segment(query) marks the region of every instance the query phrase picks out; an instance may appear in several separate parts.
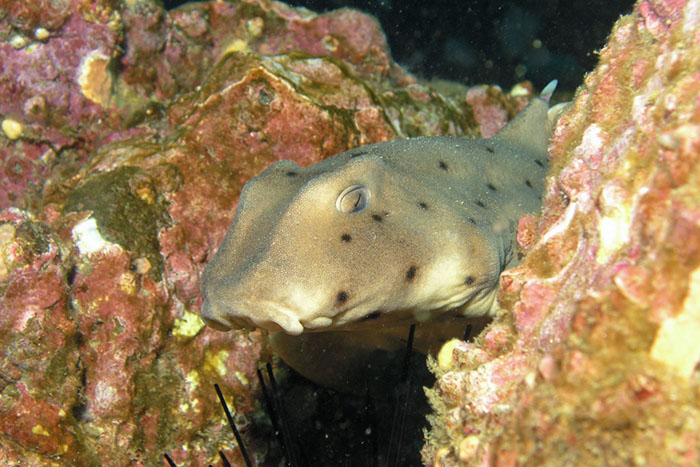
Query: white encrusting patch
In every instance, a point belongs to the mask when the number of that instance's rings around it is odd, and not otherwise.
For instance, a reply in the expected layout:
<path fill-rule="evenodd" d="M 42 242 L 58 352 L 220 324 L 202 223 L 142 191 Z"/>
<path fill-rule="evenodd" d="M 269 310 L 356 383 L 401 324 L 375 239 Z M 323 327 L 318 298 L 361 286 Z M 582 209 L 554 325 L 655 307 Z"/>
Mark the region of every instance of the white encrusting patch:
<path fill-rule="evenodd" d="M 119 247 L 117 245 L 103 238 L 99 231 L 96 220 L 92 217 L 88 217 L 74 226 L 72 230 L 72 237 L 78 248 L 81 255 L 88 255 L 94 253 Z"/>

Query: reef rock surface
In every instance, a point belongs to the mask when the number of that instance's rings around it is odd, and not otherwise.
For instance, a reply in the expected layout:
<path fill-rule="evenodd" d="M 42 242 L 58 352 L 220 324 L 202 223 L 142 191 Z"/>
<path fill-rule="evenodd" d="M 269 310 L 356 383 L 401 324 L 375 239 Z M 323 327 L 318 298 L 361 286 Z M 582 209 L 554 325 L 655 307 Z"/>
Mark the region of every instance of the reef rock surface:
<path fill-rule="evenodd" d="M 288 157 L 306 165 L 362 144 L 422 134 L 492 134 L 527 103 L 527 92 L 517 98 L 504 95 L 497 87 L 456 88 L 440 93 L 418 82 L 394 63 L 375 19 L 351 9 L 320 15 L 267 0 L 195 3 L 167 12 L 149 1 L 0 1 L 0 167 L 4 178 L 0 188 L 0 314 L 0 465 L 15 465 L 160 465 L 166 452 L 180 465 L 205 465 L 217 462 L 220 449 L 238 466 L 244 462 L 221 412 L 212 384 L 220 384 L 256 463 L 265 459 L 274 435 L 265 423 L 256 372 L 258 362 L 272 360 L 262 333 L 221 333 L 205 327 L 199 318 L 198 275 L 221 241 L 234 214 L 242 184 L 272 162 Z"/>
<path fill-rule="evenodd" d="M 444 348 L 434 366 L 440 378 L 429 394 L 436 410 L 423 456 L 426 465 L 697 465 L 700 461 L 700 377 L 696 368 L 700 359 L 700 1 L 638 1 L 633 13 L 618 20 L 607 45 L 600 53 L 600 63 L 579 89 L 568 112 L 561 118 L 550 151 L 553 164 L 541 218 L 522 219 L 518 240 L 527 257 L 523 265 L 502 275 L 499 301 L 504 309 L 496 321 L 475 343 L 453 342 Z"/>

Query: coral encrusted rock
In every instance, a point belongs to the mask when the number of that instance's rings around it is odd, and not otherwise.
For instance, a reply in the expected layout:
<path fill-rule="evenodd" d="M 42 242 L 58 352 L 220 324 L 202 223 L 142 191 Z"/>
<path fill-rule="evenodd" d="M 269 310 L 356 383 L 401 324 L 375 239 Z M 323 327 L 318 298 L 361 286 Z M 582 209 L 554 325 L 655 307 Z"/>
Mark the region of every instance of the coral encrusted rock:
<path fill-rule="evenodd" d="M 423 455 L 426 465 L 697 465 L 700 460 L 700 379 L 696 368 L 700 358 L 700 14 L 700 1 L 639 1 L 632 14 L 618 20 L 594 70 L 579 89 L 568 112 L 560 119 L 550 152 L 553 164 L 541 218 L 520 221 L 519 243 L 527 255 L 523 265 L 502 275 L 500 295 L 501 315 L 474 343 L 453 342 L 444 348 L 434 365 L 439 378 L 429 395 L 436 410 Z"/>

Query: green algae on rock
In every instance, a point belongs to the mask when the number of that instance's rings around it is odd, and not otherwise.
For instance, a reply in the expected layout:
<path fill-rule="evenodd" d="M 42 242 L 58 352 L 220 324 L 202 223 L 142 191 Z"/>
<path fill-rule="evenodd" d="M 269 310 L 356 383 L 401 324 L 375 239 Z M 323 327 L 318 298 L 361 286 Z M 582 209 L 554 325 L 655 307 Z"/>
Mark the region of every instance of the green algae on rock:
<path fill-rule="evenodd" d="M 153 276 L 157 281 L 163 272 L 163 264 L 157 236 L 159 230 L 168 226 L 167 207 L 163 197 L 157 192 L 149 175 L 137 167 L 122 166 L 111 171 L 97 174 L 83 180 L 68 196 L 64 211 L 69 212 L 92 211 L 91 217 L 95 219 L 99 233 L 105 240 L 118 244 L 125 249 L 148 259 L 152 268 Z"/>

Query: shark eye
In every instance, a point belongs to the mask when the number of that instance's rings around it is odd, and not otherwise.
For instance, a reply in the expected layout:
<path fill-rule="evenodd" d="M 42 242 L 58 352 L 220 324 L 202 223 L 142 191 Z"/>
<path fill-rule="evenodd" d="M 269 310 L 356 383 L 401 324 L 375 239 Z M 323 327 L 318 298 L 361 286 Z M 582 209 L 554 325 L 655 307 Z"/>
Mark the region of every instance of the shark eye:
<path fill-rule="evenodd" d="M 368 205 L 369 201 L 370 193 L 368 189 L 362 186 L 356 185 L 352 185 L 343 190 L 336 200 L 336 207 L 338 211 L 345 213 L 351 213 L 361 211 Z"/>

